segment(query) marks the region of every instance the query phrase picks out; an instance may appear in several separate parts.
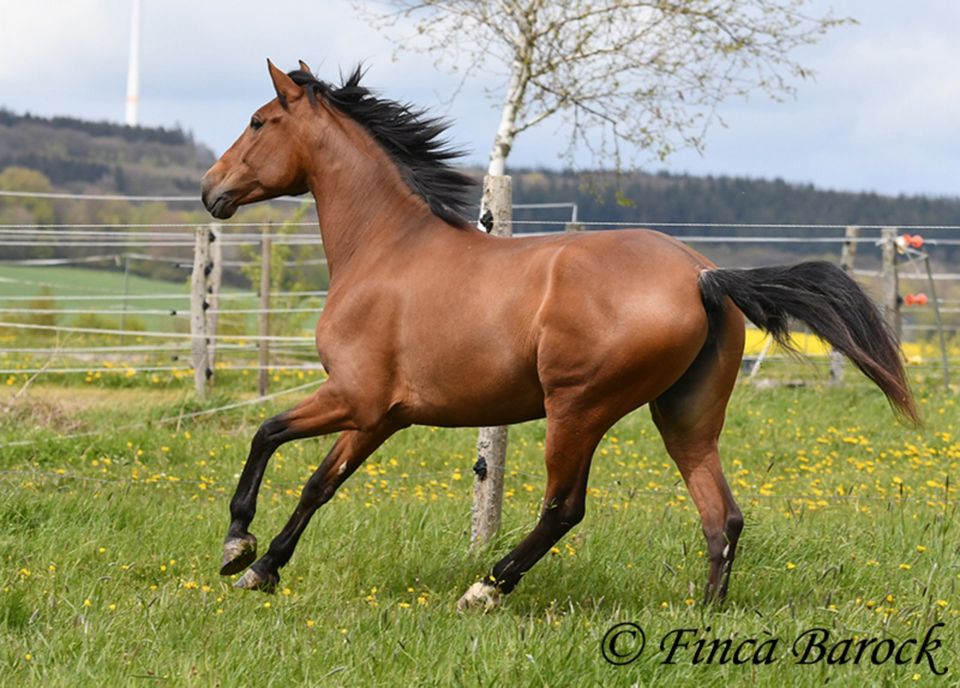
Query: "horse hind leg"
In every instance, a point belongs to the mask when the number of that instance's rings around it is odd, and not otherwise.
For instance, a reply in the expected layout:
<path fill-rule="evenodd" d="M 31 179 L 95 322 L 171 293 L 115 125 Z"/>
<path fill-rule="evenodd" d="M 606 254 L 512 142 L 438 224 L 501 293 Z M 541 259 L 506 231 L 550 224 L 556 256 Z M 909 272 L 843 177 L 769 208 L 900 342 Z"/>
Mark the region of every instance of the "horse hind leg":
<path fill-rule="evenodd" d="M 477 609 L 487 611 L 499 605 L 502 595 L 511 592 L 527 571 L 533 566 L 568 532 L 584 518 L 587 481 L 593 452 L 609 425 L 585 422 L 590 414 L 566 413 L 551 413 L 551 406 L 555 409 L 558 404 L 547 402 L 546 452 L 547 484 L 540 517 L 536 526 L 522 542 L 496 564 L 485 579 L 472 585 L 457 603 L 458 611 Z"/>
<path fill-rule="evenodd" d="M 653 419 L 663 438 L 667 450 L 679 469 L 689 492 L 699 511 L 706 540 L 710 567 L 705 592 L 706 601 L 722 600 L 727 593 L 731 569 L 744 523 L 742 514 L 723 475 L 717 444 L 723 424 L 726 406 L 733 388 L 739 368 L 739 351 L 743 348 L 723 347 L 724 354 L 719 347 L 708 346 L 677 383 L 650 404 Z"/>
<path fill-rule="evenodd" d="M 737 547 L 744 523 L 742 514 L 734 499 L 722 473 L 715 441 L 687 442 L 672 439 L 665 441 L 668 451 L 680 470 L 689 492 L 699 511 L 709 559 L 709 572 L 704 595 L 706 602 L 722 600 L 727 594 L 731 569 L 736 555 Z"/>

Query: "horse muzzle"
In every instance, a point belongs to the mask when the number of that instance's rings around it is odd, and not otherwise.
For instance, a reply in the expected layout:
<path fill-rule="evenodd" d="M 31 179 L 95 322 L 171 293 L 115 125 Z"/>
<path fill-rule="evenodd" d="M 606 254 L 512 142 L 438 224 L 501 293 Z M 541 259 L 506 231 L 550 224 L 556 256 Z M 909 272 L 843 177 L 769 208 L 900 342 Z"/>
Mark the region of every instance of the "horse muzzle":
<path fill-rule="evenodd" d="M 229 192 L 223 190 L 217 185 L 210 183 L 206 175 L 202 182 L 202 186 L 201 199 L 206 209 L 217 219 L 227 219 L 234 215 L 237 209 L 237 205 L 233 200 Z"/>

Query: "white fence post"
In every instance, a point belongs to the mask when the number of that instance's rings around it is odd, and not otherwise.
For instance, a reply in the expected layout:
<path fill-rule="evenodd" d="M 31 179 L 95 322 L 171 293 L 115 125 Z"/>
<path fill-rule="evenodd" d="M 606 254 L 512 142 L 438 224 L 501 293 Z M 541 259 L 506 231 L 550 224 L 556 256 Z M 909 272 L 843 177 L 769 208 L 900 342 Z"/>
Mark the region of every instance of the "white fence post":
<path fill-rule="evenodd" d="M 474 469 L 475 476 L 471 534 L 470 543 L 471 548 L 487 542 L 499 528 L 501 517 L 506 452 L 508 432 L 506 427 L 484 427 L 479 430 L 477 444 L 477 459 Z M 485 216 L 489 211 L 488 219 L 493 222 L 490 231 L 494 235 L 508 237 L 512 235 L 512 181 L 510 176 L 500 175 L 489 175 L 485 177 L 481 213 Z"/>
<path fill-rule="evenodd" d="M 195 245 L 193 269 L 191 279 L 191 334 L 192 362 L 194 370 L 195 391 L 198 399 L 205 399 L 207 382 L 210 372 L 209 364 L 207 320 L 206 312 L 209 306 L 206 299 L 207 289 L 207 279 L 211 268 L 209 259 L 210 245 L 209 232 L 207 226 L 200 226 L 195 229 Z"/>
<path fill-rule="evenodd" d="M 882 286 L 884 318 L 899 341 L 901 335 L 901 323 L 896 239 L 897 229 L 890 227 L 881 229 L 882 245 Z"/>
<path fill-rule="evenodd" d="M 260 336 L 259 349 L 258 393 L 261 397 L 267 395 L 269 379 L 269 343 L 270 319 L 269 314 L 270 302 L 272 249 L 271 234 L 272 227 L 269 223 L 262 229 L 261 250 L 260 300 L 259 329 Z"/>
<path fill-rule="evenodd" d="M 207 328 L 210 341 L 208 348 L 208 367 L 213 371 L 215 367 L 217 349 L 216 344 L 216 337 L 218 329 L 219 312 L 220 304 L 219 295 L 222 279 L 222 270 L 223 266 L 221 232 L 219 223 L 210 223 L 209 228 L 210 254 L 211 269 L 207 286 L 209 310 L 207 321 Z"/>

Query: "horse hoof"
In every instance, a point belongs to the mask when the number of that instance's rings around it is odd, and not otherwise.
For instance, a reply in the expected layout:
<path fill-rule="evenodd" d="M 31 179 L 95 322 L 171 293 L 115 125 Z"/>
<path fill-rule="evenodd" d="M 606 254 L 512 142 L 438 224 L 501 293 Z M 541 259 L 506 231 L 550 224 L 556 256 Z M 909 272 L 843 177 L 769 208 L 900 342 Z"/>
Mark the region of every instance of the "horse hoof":
<path fill-rule="evenodd" d="M 249 533 L 241 537 L 228 538 L 224 543 L 223 552 L 223 558 L 220 570 L 220 575 L 230 575 L 241 572 L 253 563 L 256 558 L 257 542 L 256 537 Z"/>
<path fill-rule="evenodd" d="M 279 576 L 275 574 L 269 574 L 262 576 L 256 572 L 253 568 L 249 568 L 234 584 L 234 587 L 239 589 L 256 590 L 270 594 L 274 593 L 279 581 Z"/>
<path fill-rule="evenodd" d="M 502 598 L 501 592 L 495 587 L 482 582 L 478 582 L 473 584 L 459 600 L 457 606 L 458 612 L 463 613 L 468 611 L 477 610 L 481 611 L 485 613 L 494 610 L 501 604 Z"/>

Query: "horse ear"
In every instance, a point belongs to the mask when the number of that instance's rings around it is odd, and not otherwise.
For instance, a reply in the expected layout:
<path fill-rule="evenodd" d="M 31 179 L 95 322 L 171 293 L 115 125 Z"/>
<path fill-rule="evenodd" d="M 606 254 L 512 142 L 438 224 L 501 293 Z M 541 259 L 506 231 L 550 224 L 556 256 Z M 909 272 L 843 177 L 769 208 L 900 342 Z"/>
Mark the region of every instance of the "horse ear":
<path fill-rule="evenodd" d="M 298 98 L 303 95 L 303 89 L 292 80 L 289 76 L 279 69 L 268 59 L 268 69 L 279 100 L 284 107 L 289 103 L 294 101 Z"/>
<path fill-rule="evenodd" d="M 299 60 L 299 64 L 300 70 L 309 74 L 313 73 L 309 66 L 303 60 Z"/>

